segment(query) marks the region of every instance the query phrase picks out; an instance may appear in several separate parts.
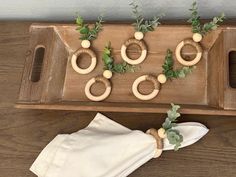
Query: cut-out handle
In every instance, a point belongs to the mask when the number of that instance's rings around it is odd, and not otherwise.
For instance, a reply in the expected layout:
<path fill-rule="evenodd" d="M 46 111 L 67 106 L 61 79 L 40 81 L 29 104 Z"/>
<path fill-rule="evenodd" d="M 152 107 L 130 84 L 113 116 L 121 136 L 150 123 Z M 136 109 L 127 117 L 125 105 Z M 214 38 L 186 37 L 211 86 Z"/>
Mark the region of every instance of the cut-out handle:
<path fill-rule="evenodd" d="M 43 62 L 45 54 L 45 47 L 43 46 L 38 46 L 35 48 L 33 62 L 32 67 L 30 80 L 33 82 L 38 82 L 40 80 L 43 64 Z"/>
<path fill-rule="evenodd" d="M 227 74 L 229 74 L 228 78 L 229 76 L 229 84 L 231 88 L 236 88 L 236 51 L 233 51 L 229 52 L 229 57 L 228 55 L 229 59 L 229 73 Z"/>
<path fill-rule="evenodd" d="M 52 94 L 48 94 L 48 90 L 43 89 L 45 88 L 44 84 L 46 84 L 48 88 L 50 83 L 47 79 L 50 73 L 49 70 L 54 67 L 59 67 L 51 63 L 52 59 L 53 45 L 58 43 L 54 38 L 54 28 L 45 28 L 44 24 L 42 27 L 38 24 L 30 26 L 30 35 L 28 53 L 26 54 L 26 58 L 25 65 L 23 73 L 19 99 L 23 102 L 32 102 L 36 103 L 50 99 L 50 95 L 54 98 L 55 94 L 52 88 Z M 53 86 L 58 84 L 52 84 Z M 57 75 L 61 75 L 57 73 Z M 54 82 L 56 81 L 51 81 Z"/>

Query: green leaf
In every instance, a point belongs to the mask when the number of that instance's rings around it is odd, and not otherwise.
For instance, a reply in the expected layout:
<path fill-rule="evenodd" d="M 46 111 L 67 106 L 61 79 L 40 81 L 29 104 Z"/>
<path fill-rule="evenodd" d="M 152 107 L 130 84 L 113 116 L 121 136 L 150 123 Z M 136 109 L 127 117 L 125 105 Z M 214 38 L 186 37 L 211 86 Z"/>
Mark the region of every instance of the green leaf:
<path fill-rule="evenodd" d="M 184 78 L 186 76 L 183 70 L 180 70 L 178 74 L 179 79 L 180 78 Z"/>
<path fill-rule="evenodd" d="M 113 60 L 109 55 L 105 54 L 103 54 L 103 57 L 102 57 L 105 64 L 106 65 L 110 64 L 114 61 Z"/>
<path fill-rule="evenodd" d="M 170 110 L 166 113 L 168 114 L 168 118 L 172 121 L 175 121 L 179 116 L 180 118 L 180 114 L 175 111 L 171 110 Z"/>
<path fill-rule="evenodd" d="M 163 124 L 163 128 L 166 130 L 170 129 L 171 127 L 172 129 L 172 122 L 176 122 L 177 118 L 181 116 L 180 113 L 176 112 L 178 111 L 180 107 L 179 105 L 174 105 L 172 102 L 171 104 L 172 108 L 171 109 L 167 111 L 167 115 L 168 117 L 166 118 L 164 123 Z"/>
<path fill-rule="evenodd" d="M 176 124 L 177 118 L 180 117 L 180 113 L 176 112 L 180 109 L 180 106 L 178 105 L 174 105 L 172 102 L 171 104 L 172 108 L 171 109 L 167 111 L 167 117 L 162 125 L 163 128 L 165 129 L 169 143 L 175 145 L 175 150 L 178 150 L 179 146 L 180 147 L 183 140 L 183 137 L 178 130 L 172 128 L 176 126 Z"/>
<path fill-rule="evenodd" d="M 199 33 L 203 35 L 204 35 L 209 32 L 213 30 L 217 29 L 217 26 L 218 28 L 220 22 L 224 22 L 222 21 L 226 18 L 225 17 L 224 13 L 217 17 L 213 17 L 212 21 L 201 25 L 200 20 L 200 16 L 198 14 L 198 10 L 197 3 L 196 1 L 192 3 L 192 7 L 189 9 L 191 13 L 191 15 L 190 19 L 186 22 L 191 23 L 192 28 L 192 32 L 195 33 Z"/>
<path fill-rule="evenodd" d="M 178 105 L 173 104 L 175 103 L 171 103 L 172 109 L 172 110 L 177 111 L 180 109 L 180 106 Z"/>
<path fill-rule="evenodd" d="M 201 29 L 200 16 L 198 14 L 198 9 L 196 1 L 195 0 L 192 4 L 192 7 L 189 9 L 191 13 L 191 15 L 190 19 L 186 22 L 191 23 L 192 28 L 192 32 L 195 33 L 201 33 Z"/>
<path fill-rule="evenodd" d="M 110 41 L 105 47 L 103 51 L 102 60 L 103 58 L 104 65 L 104 69 L 107 69 L 113 72 L 118 73 L 133 72 L 135 71 L 135 67 L 125 62 L 121 63 L 114 63 L 113 56 L 112 58 L 111 51 L 112 51 Z"/>
<path fill-rule="evenodd" d="M 83 26 L 80 30 L 80 34 L 88 34 L 89 30 L 88 26 Z"/>
<path fill-rule="evenodd" d="M 167 79 L 176 78 L 182 78 L 186 77 L 186 75 L 192 72 L 193 67 L 183 67 L 180 69 L 178 69 L 174 70 L 173 68 L 174 62 L 172 54 L 173 56 L 173 54 L 171 50 L 169 49 L 168 48 L 164 63 L 162 66 L 163 70 L 162 72 L 164 73 L 167 78 Z"/>
<path fill-rule="evenodd" d="M 172 129 L 171 122 L 168 117 L 164 120 L 166 121 L 162 124 L 162 127 L 166 130 L 170 129 L 171 127 Z"/>
<path fill-rule="evenodd" d="M 174 129 L 171 129 L 166 132 L 167 134 L 167 138 L 170 144 L 175 145 L 174 150 L 177 151 L 181 145 L 181 144 L 183 141 L 183 136 L 179 133 L 180 132 Z"/>
<path fill-rule="evenodd" d="M 101 31 L 102 27 L 103 19 L 102 21 L 102 16 L 100 16 L 98 17 L 98 21 L 95 23 L 91 29 L 90 28 L 88 24 L 84 24 L 84 21 L 82 17 L 80 16 L 79 15 L 76 19 L 76 22 L 77 26 L 76 31 L 77 29 L 80 33 L 81 34 L 80 39 L 85 40 L 91 40 L 89 41 L 96 39 L 99 32 Z"/>
<path fill-rule="evenodd" d="M 153 19 L 149 20 L 145 20 L 142 14 L 141 14 L 139 6 L 135 3 L 137 2 L 133 2 L 129 4 L 131 6 L 133 15 L 136 21 L 133 25 L 134 26 L 136 31 L 141 31 L 139 32 L 145 33 L 150 31 L 154 31 L 155 28 L 160 24 L 159 20 L 163 15 L 163 14 L 158 17 L 154 16 Z"/>
<path fill-rule="evenodd" d="M 213 18 L 211 22 L 205 23 L 202 28 L 202 34 L 205 34 L 213 30 L 216 30 L 218 28 L 219 24 L 220 23 L 224 21 L 225 17 L 224 13 L 223 12 L 220 16 L 216 17 Z"/>
<path fill-rule="evenodd" d="M 111 52 L 110 48 L 105 47 L 104 49 L 104 53 L 107 55 L 110 55 L 111 53 Z"/>
<path fill-rule="evenodd" d="M 83 26 L 83 22 L 84 22 L 82 17 L 80 16 L 79 15 L 76 19 L 76 24 L 79 26 Z"/>

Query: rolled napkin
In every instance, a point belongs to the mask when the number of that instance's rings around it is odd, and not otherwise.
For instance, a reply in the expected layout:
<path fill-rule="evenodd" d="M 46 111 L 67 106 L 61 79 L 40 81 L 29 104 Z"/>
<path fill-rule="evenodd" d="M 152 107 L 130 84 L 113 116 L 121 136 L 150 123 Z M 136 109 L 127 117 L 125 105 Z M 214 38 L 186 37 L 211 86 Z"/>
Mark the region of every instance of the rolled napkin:
<path fill-rule="evenodd" d="M 56 136 L 44 149 L 40 154 L 31 167 L 30 170 L 39 177 L 126 177 L 139 167 L 156 156 L 157 150 L 157 140 L 151 135 L 138 130 L 131 130 L 111 120 L 103 115 L 98 113 L 92 121 L 86 128 L 72 134 L 65 134 Z M 191 122 L 177 124 L 174 128 L 182 134 L 183 138 L 180 148 L 193 144 L 206 134 L 208 130 L 205 126 L 199 123 Z M 163 150 L 174 150 L 174 145 L 170 144 L 166 137 L 163 141 Z"/>

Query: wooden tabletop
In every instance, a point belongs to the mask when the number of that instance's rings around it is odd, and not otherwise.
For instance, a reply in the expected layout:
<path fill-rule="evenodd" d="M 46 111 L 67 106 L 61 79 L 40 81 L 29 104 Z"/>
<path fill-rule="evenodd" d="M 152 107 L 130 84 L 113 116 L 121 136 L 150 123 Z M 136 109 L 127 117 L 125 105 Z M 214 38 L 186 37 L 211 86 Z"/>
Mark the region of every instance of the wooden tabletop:
<path fill-rule="evenodd" d="M 1 22 L 0 25 L 0 177 L 35 177 L 28 169 L 41 150 L 58 134 L 67 133 L 71 133 L 86 126 L 96 114 L 95 112 L 58 111 L 36 110 L 25 110 L 13 108 L 17 99 L 24 63 L 27 51 L 29 36 L 28 30 L 30 25 L 30 22 Z M 160 158 L 152 160 L 133 173 L 130 177 L 232 177 L 236 175 L 236 117 L 216 116 L 200 116 L 196 115 L 188 116 L 183 115 L 181 121 L 197 121 L 205 124 L 210 128 L 210 132 L 202 139 L 198 143 L 177 152 L 165 152 Z M 156 114 L 115 113 L 104 113 L 108 116 L 118 122 L 132 129 L 137 129 L 146 130 L 151 127 L 159 127 L 164 119 L 166 115 Z"/>

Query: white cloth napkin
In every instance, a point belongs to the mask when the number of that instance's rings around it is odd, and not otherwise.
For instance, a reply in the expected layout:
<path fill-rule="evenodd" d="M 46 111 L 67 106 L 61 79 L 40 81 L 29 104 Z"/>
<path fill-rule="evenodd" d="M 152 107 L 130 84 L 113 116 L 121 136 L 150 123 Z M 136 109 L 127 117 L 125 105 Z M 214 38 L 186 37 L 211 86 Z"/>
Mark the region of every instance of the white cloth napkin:
<path fill-rule="evenodd" d="M 141 131 L 135 130 L 133 131 L 109 119 L 102 114 L 98 113 L 94 119 L 86 128 L 72 134 L 65 134 L 56 136 L 44 149 L 40 154 L 31 167 L 30 170 L 39 177 L 126 177 L 136 169 L 154 157 L 156 149 L 156 140 L 150 135 L 146 134 Z M 205 126 L 199 123 L 190 122 L 177 124 L 176 128 L 180 131 L 184 138 L 181 148 L 193 144 L 206 134 L 208 130 Z M 174 146 L 169 144 L 165 138 L 164 143 L 164 150 L 172 150 Z"/>

